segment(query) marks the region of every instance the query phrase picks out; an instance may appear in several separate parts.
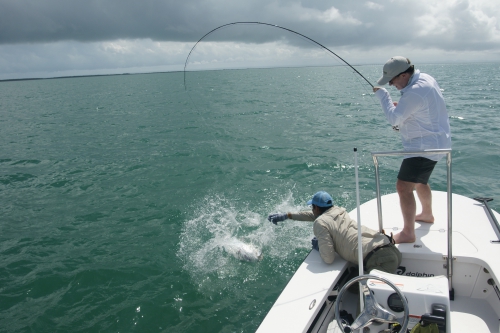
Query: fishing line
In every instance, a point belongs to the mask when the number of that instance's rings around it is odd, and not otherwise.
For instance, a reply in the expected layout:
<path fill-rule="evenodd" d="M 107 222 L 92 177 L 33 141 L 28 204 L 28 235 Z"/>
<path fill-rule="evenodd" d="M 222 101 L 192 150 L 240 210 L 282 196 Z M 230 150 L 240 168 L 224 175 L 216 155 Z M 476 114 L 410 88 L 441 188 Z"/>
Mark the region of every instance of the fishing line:
<path fill-rule="evenodd" d="M 261 25 L 273 27 L 281 29 L 292 33 L 302 37 L 322 48 L 339 59 L 347 65 L 359 75 L 373 88 L 374 86 L 357 70 L 345 60 L 334 52 L 318 42 L 300 33 L 290 29 L 276 25 L 267 23 L 257 22 L 234 22 L 232 23 L 224 24 L 212 30 L 207 33 L 197 41 L 187 56 L 184 68 L 184 84 L 185 90 L 187 90 L 186 81 L 186 68 L 191 54 L 199 43 L 206 37 L 212 33 L 220 29 L 228 26 L 244 24 L 249 25 Z"/>

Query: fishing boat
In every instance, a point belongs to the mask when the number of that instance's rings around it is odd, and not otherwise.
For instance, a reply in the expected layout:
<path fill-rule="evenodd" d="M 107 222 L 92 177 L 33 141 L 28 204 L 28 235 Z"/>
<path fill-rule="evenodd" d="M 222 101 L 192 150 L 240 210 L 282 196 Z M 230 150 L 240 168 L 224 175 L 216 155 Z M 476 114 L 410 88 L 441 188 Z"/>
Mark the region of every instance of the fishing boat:
<path fill-rule="evenodd" d="M 428 150 L 424 152 L 373 152 L 372 156 L 375 166 L 376 198 L 362 204 L 350 212 L 351 217 L 357 217 L 368 227 L 396 233 L 403 228 L 403 221 L 397 192 L 381 196 L 379 179 L 378 158 L 385 156 L 399 156 L 413 153 L 446 155 L 447 169 L 447 191 L 432 191 L 434 223 L 416 222 L 416 242 L 397 245 L 404 259 L 394 275 L 374 270 L 368 274 L 349 278 L 353 265 L 337 256 L 333 264 L 325 264 L 316 249 L 310 252 L 290 280 L 258 328 L 256 333 L 287 332 L 407 332 L 413 329 L 433 328 L 445 333 L 474 332 L 500 332 L 500 237 L 499 214 L 488 207 L 489 198 L 470 198 L 451 192 L 451 150 Z M 357 285 L 358 291 L 349 291 Z M 420 203 L 417 199 L 417 211 Z"/>

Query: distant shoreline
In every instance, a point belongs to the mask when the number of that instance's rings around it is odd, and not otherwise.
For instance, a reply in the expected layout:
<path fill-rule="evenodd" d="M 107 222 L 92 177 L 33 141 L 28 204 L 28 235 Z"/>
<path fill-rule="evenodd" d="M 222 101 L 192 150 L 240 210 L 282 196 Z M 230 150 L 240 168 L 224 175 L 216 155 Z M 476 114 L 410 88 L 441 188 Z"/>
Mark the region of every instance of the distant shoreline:
<path fill-rule="evenodd" d="M 5 79 L 0 79 L 0 82 L 25 81 L 39 80 L 60 79 L 74 78 L 93 77 L 119 76 L 126 75 L 134 75 L 157 74 L 177 73 L 184 72 L 201 72 L 210 71 L 233 70 L 263 69 L 271 69 L 294 68 L 323 67 L 348 66 L 340 64 L 341 65 L 327 66 L 294 66 L 272 67 L 259 67 L 237 68 L 208 69 L 193 70 L 183 71 L 185 70 L 162 71 L 149 72 L 123 73 L 98 74 L 78 75 L 61 76 L 49 77 L 44 77 Z M 353 67 L 372 66 L 381 64 L 354 64 Z M 451 63 L 441 63 L 423 63 L 419 65 L 433 64 L 434 65 L 446 65 Z M 497 63 L 496 60 L 492 62 L 473 62 L 474 64 Z M 455 65 L 458 63 L 453 63 Z"/>
<path fill-rule="evenodd" d="M 115 76 L 128 75 L 158 74 L 169 73 L 174 73 L 185 72 L 182 70 L 177 70 L 175 71 L 164 71 L 148 72 L 126 73 L 121 73 L 99 74 L 77 75 L 62 76 L 33 78 L 27 78 L 5 79 L 0 79 L 0 82 L 19 81 L 39 80 L 56 79 L 76 78 L 91 77 Z M 212 69 L 203 69 L 192 71 L 185 71 L 188 72 L 201 72 L 208 71 L 231 70 L 236 70 L 259 69 L 267 69 L 290 68 L 296 68 L 319 67 L 332 67 L 330 66 L 303 66 L 291 67 L 285 66 L 283 67 L 268 67 L 234 68 Z M 356 66 L 364 66 L 362 65 L 353 65 Z"/>
<path fill-rule="evenodd" d="M 172 73 L 183 72 L 181 71 L 169 71 L 165 72 L 154 72 L 132 73 L 128 73 L 106 74 L 97 74 L 81 75 L 61 76 L 51 77 L 29 78 L 4 79 L 0 79 L 0 82 L 19 81 L 43 80 L 56 79 L 78 78 L 87 77 L 95 77 L 112 76 L 133 75 L 155 74 L 166 73 Z"/>

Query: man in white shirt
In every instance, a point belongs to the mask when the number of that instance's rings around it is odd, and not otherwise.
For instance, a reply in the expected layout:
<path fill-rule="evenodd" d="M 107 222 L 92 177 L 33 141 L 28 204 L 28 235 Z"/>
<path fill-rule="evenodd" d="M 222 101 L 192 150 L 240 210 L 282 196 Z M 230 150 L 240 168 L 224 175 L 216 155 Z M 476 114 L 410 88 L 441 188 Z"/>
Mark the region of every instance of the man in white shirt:
<path fill-rule="evenodd" d="M 394 127 L 399 128 L 403 146 L 405 151 L 422 151 L 428 149 L 446 149 L 451 148 L 451 135 L 448 115 L 445 103 L 440 88 L 434 78 L 415 69 L 408 58 L 396 56 L 386 62 L 383 68 L 383 76 L 376 82 L 380 85 L 388 84 L 397 88 L 402 94 L 398 102 L 393 102 L 388 92 L 385 88 L 374 87 L 373 91 L 380 101 L 388 122 Z M 415 221 L 433 223 L 432 202 L 431 190 L 428 181 L 435 165 L 444 155 L 427 155 L 428 157 L 413 155 L 406 156 L 401 165 L 396 186 L 400 199 L 400 203 L 404 221 L 404 226 L 402 231 L 394 236 L 396 243 L 411 243 L 415 241 Z M 413 192 L 415 190 L 422 206 L 422 212 L 417 215 L 415 198 Z"/>

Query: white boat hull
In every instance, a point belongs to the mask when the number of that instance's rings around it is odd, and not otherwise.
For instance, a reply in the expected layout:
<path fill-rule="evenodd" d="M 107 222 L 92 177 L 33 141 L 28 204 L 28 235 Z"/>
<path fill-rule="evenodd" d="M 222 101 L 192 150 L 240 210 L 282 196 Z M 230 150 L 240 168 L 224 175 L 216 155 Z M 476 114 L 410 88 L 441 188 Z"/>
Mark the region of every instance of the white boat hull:
<path fill-rule="evenodd" d="M 498 288 L 500 280 L 500 242 L 500 235 L 490 220 L 482 203 L 460 195 L 452 194 L 452 242 L 453 272 L 451 283 L 454 292 L 450 304 L 447 332 L 500 332 L 500 292 Z M 275 332 L 325 332 L 332 317 L 332 303 L 328 301 L 328 296 L 337 294 L 333 289 L 349 264 L 338 257 L 332 265 L 324 264 L 317 251 L 311 251 L 290 281 L 257 330 L 258 333 Z M 403 261 L 397 273 L 404 277 L 420 278 L 438 276 L 443 276 L 449 281 L 447 275 L 448 235 L 447 192 L 433 191 L 433 211 L 436 223 L 416 222 L 416 235 L 417 239 L 415 243 L 397 245 L 403 256 Z M 386 233 L 397 233 L 402 229 L 403 224 L 398 195 L 395 193 L 382 196 L 382 207 L 383 225 Z M 375 199 L 360 205 L 361 223 L 374 229 L 379 229 L 378 222 L 377 203 Z M 413 314 L 410 329 L 418 320 L 419 314 Z M 355 218 L 357 214 L 355 209 L 349 214 Z M 493 212 L 498 221 L 500 214 Z"/>

